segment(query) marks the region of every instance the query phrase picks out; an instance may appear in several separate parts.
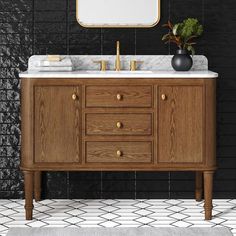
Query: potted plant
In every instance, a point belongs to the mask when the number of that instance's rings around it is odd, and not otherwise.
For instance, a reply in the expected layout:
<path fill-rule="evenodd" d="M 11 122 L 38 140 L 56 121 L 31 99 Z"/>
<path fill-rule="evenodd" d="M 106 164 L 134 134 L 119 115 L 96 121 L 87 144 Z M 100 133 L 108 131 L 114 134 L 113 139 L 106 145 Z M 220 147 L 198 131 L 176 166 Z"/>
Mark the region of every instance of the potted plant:
<path fill-rule="evenodd" d="M 166 43 L 173 43 L 177 45 L 179 49 L 176 52 L 176 53 L 172 59 L 172 67 L 177 71 L 187 71 L 191 69 L 193 63 L 192 58 L 190 55 L 190 52 L 193 56 L 195 54 L 194 45 L 197 43 L 193 41 L 198 37 L 202 35 L 203 31 L 203 27 L 196 18 L 189 18 L 182 21 L 184 22 L 178 23 L 173 25 L 169 20 L 167 24 L 163 25 L 163 27 L 167 27 L 169 29 L 169 33 L 165 34 L 162 38 L 162 40 Z"/>

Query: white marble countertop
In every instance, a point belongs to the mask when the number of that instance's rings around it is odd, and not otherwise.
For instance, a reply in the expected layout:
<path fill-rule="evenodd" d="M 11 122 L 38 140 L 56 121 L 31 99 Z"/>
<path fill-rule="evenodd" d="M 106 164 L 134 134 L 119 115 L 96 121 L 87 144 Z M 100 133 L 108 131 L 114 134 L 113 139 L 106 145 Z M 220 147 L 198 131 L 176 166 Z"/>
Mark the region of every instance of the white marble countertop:
<path fill-rule="evenodd" d="M 29 71 L 23 72 L 19 74 L 20 78 L 92 78 L 146 78 L 217 78 L 219 74 L 208 70 L 205 71 L 190 71 L 186 72 L 166 71 L 133 71 L 135 72 L 127 71 L 118 71 L 120 72 L 112 71 L 108 71 L 104 72 L 98 71 L 82 71 L 62 72 L 47 72 Z"/>

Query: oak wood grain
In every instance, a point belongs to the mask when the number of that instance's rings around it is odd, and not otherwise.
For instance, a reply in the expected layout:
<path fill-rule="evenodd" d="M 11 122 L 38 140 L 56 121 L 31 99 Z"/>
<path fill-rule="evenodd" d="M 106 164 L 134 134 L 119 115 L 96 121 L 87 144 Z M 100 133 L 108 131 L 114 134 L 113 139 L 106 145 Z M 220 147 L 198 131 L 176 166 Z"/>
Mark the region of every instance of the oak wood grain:
<path fill-rule="evenodd" d="M 38 87 L 35 87 L 35 162 L 80 162 L 80 116 L 81 116 L 79 96 L 80 92 L 78 87 L 70 86 L 44 86 Z M 72 98 L 72 94 L 76 94 L 79 99 L 73 100 Z"/>
<path fill-rule="evenodd" d="M 204 100 L 203 95 L 203 90 L 202 86 L 161 86 L 159 90 L 159 140 L 159 162 L 178 163 L 199 163 L 203 162 L 203 129 L 204 115 L 203 104 Z M 167 98 L 162 97 L 163 94 Z"/>
<path fill-rule="evenodd" d="M 203 173 L 198 171 L 197 171 L 195 175 L 195 197 L 196 201 L 200 201 L 202 200 L 203 186 Z"/>
<path fill-rule="evenodd" d="M 32 171 L 25 171 L 23 172 L 24 176 L 24 183 L 25 201 L 25 216 L 26 220 L 32 220 L 33 214 L 33 207 L 34 209 L 33 200 L 33 194 L 34 172 Z"/>
<path fill-rule="evenodd" d="M 212 203 L 213 185 L 213 176 L 214 172 L 212 171 L 205 171 L 204 174 L 204 197 L 205 201 L 204 205 L 205 213 L 205 220 L 211 220 L 212 218 L 212 210 L 213 206 Z"/>
<path fill-rule="evenodd" d="M 119 163 L 108 162 L 106 163 L 86 163 L 82 164 L 73 162 L 75 163 L 72 164 L 68 163 L 62 163 L 57 162 L 53 163 L 36 163 L 31 167 L 24 167 L 20 168 L 23 170 L 30 171 L 37 171 L 41 170 L 46 171 L 162 171 L 176 171 L 180 172 L 189 171 L 214 171 L 218 168 L 216 166 L 212 167 L 206 167 L 206 166 L 202 164 L 198 164 L 197 166 L 193 164 L 178 164 L 174 163 L 173 165 L 167 164 L 160 164 L 156 165 L 152 163 L 130 163 L 127 162 L 125 166 Z"/>
<path fill-rule="evenodd" d="M 206 90 L 205 99 L 205 109 L 203 112 L 205 115 L 205 128 L 204 126 L 205 132 L 205 144 L 204 142 L 203 146 L 205 149 L 205 154 L 206 158 L 205 165 L 208 166 L 216 166 L 216 80 L 205 80 L 204 82 L 205 92 Z"/>
<path fill-rule="evenodd" d="M 41 186 L 42 176 L 41 171 L 35 171 L 34 174 L 34 198 L 36 202 L 41 200 Z"/>
<path fill-rule="evenodd" d="M 103 86 L 87 86 L 86 89 L 86 99 L 85 99 L 87 108 L 88 107 L 151 107 L 152 105 L 152 87 L 150 86 L 114 86 L 110 86 L 107 85 Z"/>
<path fill-rule="evenodd" d="M 89 162 L 101 162 L 99 163 L 106 162 L 114 163 L 129 162 L 149 162 L 149 164 L 152 160 L 152 143 L 150 142 L 87 142 L 86 145 L 86 161 Z M 119 152 L 119 156 L 118 154 L 117 152 Z"/>
<path fill-rule="evenodd" d="M 152 133 L 152 114 L 118 114 L 115 113 L 111 114 L 86 114 L 86 134 L 89 135 L 151 135 Z"/>

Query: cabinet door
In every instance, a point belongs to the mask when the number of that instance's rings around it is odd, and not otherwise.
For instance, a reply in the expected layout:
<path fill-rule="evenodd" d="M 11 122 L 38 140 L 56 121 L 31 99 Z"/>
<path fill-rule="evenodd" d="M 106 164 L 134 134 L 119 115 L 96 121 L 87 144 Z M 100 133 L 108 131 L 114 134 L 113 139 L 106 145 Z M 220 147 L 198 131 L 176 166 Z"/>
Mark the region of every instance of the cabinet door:
<path fill-rule="evenodd" d="M 199 86 L 161 86 L 159 89 L 159 162 L 174 163 L 201 163 L 203 160 L 203 123 L 204 125 L 203 87 Z"/>
<path fill-rule="evenodd" d="M 60 162 L 64 163 L 71 162 L 80 162 L 80 99 L 80 91 L 79 87 L 73 86 L 36 86 L 34 90 L 35 118 L 34 116 L 35 138 L 35 162 Z"/>

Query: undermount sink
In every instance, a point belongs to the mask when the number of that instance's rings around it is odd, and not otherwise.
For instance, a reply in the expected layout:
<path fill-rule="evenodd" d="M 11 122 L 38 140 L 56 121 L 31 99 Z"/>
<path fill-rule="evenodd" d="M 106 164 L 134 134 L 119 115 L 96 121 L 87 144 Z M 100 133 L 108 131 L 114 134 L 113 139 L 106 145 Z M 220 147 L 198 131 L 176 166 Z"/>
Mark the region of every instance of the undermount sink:
<path fill-rule="evenodd" d="M 125 71 L 112 71 L 106 70 L 108 71 L 101 71 L 89 70 L 87 71 L 86 72 L 86 73 L 90 73 L 92 74 L 96 73 L 109 74 L 149 74 L 154 72 L 151 71 L 127 71 L 129 70 Z"/>

